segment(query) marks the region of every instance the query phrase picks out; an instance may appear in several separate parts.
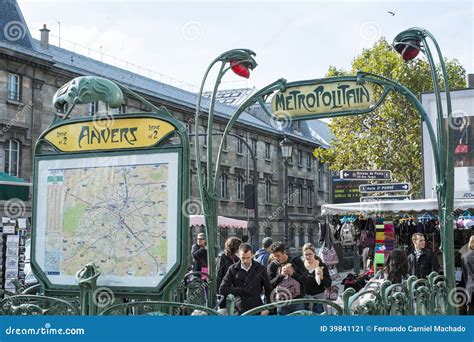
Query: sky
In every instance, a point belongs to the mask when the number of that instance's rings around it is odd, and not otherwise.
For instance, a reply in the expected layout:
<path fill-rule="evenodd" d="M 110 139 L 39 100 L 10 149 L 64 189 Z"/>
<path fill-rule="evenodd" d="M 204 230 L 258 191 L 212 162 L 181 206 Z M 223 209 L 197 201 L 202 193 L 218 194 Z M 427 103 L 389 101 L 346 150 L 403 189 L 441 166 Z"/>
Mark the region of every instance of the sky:
<path fill-rule="evenodd" d="M 469 73 L 474 73 L 474 2 L 454 1 L 405 1 L 399 2 L 377 1 L 366 2 L 304 1 L 297 2 L 243 1 L 238 2 L 218 1 L 125 1 L 17 0 L 33 37 L 39 38 L 39 30 L 45 23 L 51 31 L 51 43 L 57 46 L 60 34 L 62 47 L 186 89 L 196 91 L 210 62 L 222 52 L 235 48 L 248 48 L 255 51 L 258 65 L 247 81 L 227 72 L 221 88 L 262 87 L 282 77 L 290 81 L 318 78 L 323 77 L 330 66 L 350 70 L 352 60 L 366 48 L 370 48 L 381 36 L 391 42 L 397 33 L 414 26 L 426 28 L 435 36 L 445 57 L 458 59 Z M 212 88 L 214 74 L 211 75 L 205 89 Z"/>

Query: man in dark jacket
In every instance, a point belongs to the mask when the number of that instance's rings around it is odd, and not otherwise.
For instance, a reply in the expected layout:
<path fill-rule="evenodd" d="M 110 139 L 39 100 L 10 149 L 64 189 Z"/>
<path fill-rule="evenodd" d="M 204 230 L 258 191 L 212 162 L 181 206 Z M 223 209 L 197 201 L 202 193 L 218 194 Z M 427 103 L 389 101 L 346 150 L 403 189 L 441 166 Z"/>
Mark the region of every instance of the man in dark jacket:
<path fill-rule="evenodd" d="M 226 273 L 218 291 L 225 296 L 232 293 L 236 298 L 236 309 L 240 314 L 259 306 L 263 305 L 261 294 L 265 293 L 266 302 L 269 303 L 272 290 L 272 287 L 265 268 L 257 262 L 253 261 L 253 253 L 250 244 L 242 243 L 239 248 L 239 255 L 240 261 L 231 266 Z M 268 315 L 269 311 L 265 310 L 261 315 Z"/>
<path fill-rule="evenodd" d="M 434 252 L 429 249 L 425 249 L 425 238 L 423 234 L 419 233 L 414 233 L 412 236 L 412 240 L 414 248 L 412 252 L 408 256 L 408 271 L 410 275 L 414 275 L 418 278 L 426 278 L 432 271 L 440 272 L 440 266 L 437 257 Z"/>
<path fill-rule="evenodd" d="M 300 285 L 300 294 L 294 298 L 290 299 L 296 299 L 303 298 L 306 293 L 305 289 L 307 280 L 306 273 L 306 269 L 302 260 L 300 257 L 292 257 L 287 254 L 285 246 L 282 242 L 276 242 L 271 245 L 271 249 L 274 260 L 269 264 L 267 270 L 272 285 L 275 289 L 286 277 L 293 277 Z M 304 309 L 304 304 L 295 304 L 276 308 L 279 315 L 286 315 L 293 312 Z M 282 267 L 286 264 L 292 264 L 291 268 Z"/>
<path fill-rule="evenodd" d="M 208 265 L 207 257 L 207 253 L 206 244 L 207 246 L 206 238 L 204 233 L 199 233 L 197 237 L 197 243 L 193 244 L 191 252 L 192 260 L 193 272 L 201 272 L 208 273 L 207 265 Z"/>

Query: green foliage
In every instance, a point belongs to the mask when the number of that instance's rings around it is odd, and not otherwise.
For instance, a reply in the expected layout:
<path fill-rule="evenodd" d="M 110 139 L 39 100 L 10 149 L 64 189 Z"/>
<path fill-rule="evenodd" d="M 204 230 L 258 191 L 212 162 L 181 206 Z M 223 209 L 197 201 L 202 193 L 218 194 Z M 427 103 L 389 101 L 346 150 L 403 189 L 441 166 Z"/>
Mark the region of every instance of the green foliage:
<path fill-rule="evenodd" d="M 416 198 L 421 196 L 421 190 L 423 174 L 422 170 L 421 121 L 420 116 L 413 105 L 400 94 L 391 92 L 382 105 L 375 111 L 369 114 L 356 116 L 334 118 L 330 124 L 333 148 L 327 150 L 320 148 L 315 151 L 315 156 L 323 162 L 330 164 L 330 168 L 335 171 L 346 169 L 387 169 L 392 170 L 393 181 L 402 182 L 411 182 L 413 186 L 412 194 Z M 428 62 L 424 59 L 419 57 L 409 63 L 404 63 L 401 57 L 396 53 L 385 39 L 381 38 L 371 49 L 365 49 L 352 61 L 352 70 L 349 72 L 330 66 L 326 77 L 340 76 L 354 74 L 359 70 L 369 72 L 387 77 L 399 82 L 418 96 L 423 92 L 433 91 L 432 79 Z M 466 72 L 457 60 L 445 60 L 450 89 L 458 89 L 464 87 Z M 444 90 L 444 83 L 438 70 L 440 87 Z"/>

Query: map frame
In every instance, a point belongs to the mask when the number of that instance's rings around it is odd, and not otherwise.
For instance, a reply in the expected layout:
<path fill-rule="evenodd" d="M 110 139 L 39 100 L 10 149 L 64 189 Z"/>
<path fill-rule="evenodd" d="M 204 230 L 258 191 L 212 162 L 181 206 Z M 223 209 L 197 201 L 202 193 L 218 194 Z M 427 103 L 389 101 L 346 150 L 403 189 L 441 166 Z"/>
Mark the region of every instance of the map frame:
<path fill-rule="evenodd" d="M 100 152 L 94 153 L 88 152 L 64 154 L 36 155 L 34 162 L 35 171 L 34 175 L 33 208 L 32 224 L 36 231 L 38 224 L 38 215 L 37 211 L 38 203 L 38 193 L 39 163 L 43 161 L 68 160 L 85 160 L 93 158 L 105 158 L 122 157 L 149 156 L 171 155 L 176 156 L 176 174 L 169 174 L 169 181 L 173 176 L 176 187 L 176 200 L 174 204 L 167 203 L 174 209 L 176 219 L 175 232 L 175 241 L 168 240 L 168 249 L 174 249 L 174 257 L 173 264 L 168 264 L 166 268 L 166 273 L 155 286 L 141 286 L 138 284 L 126 284 L 120 286 L 101 281 L 102 275 L 98 278 L 98 286 L 105 286 L 113 291 L 117 295 L 126 295 L 132 293 L 136 294 L 141 293 L 146 294 L 162 292 L 165 287 L 174 279 L 174 275 L 178 269 L 182 268 L 180 262 L 183 254 L 182 245 L 182 239 L 185 221 L 181 211 L 181 204 L 185 196 L 182 181 L 177 175 L 183 173 L 183 149 L 179 147 L 157 147 L 145 149 L 113 151 Z M 75 293 L 80 290 L 78 284 L 71 284 L 71 282 L 59 282 L 51 281 L 51 277 L 46 274 L 37 259 L 37 255 L 44 250 L 44 245 L 41 246 L 42 239 L 38 237 L 38 231 L 32 234 L 32 251 L 31 260 L 32 268 L 35 274 L 44 285 L 48 292 Z M 97 260 L 90 261 L 97 263 Z"/>

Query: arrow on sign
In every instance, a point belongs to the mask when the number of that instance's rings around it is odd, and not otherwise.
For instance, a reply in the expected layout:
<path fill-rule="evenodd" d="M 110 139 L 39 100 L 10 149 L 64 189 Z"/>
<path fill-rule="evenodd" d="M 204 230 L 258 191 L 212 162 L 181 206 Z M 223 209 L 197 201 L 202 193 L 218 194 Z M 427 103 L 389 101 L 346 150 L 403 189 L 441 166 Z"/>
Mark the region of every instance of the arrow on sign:
<path fill-rule="evenodd" d="M 395 192 L 406 191 L 411 190 L 412 186 L 411 187 L 411 183 L 386 183 L 384 184 L 364 184 L 359 186 L 359 191 L 362 192 Z"/>

